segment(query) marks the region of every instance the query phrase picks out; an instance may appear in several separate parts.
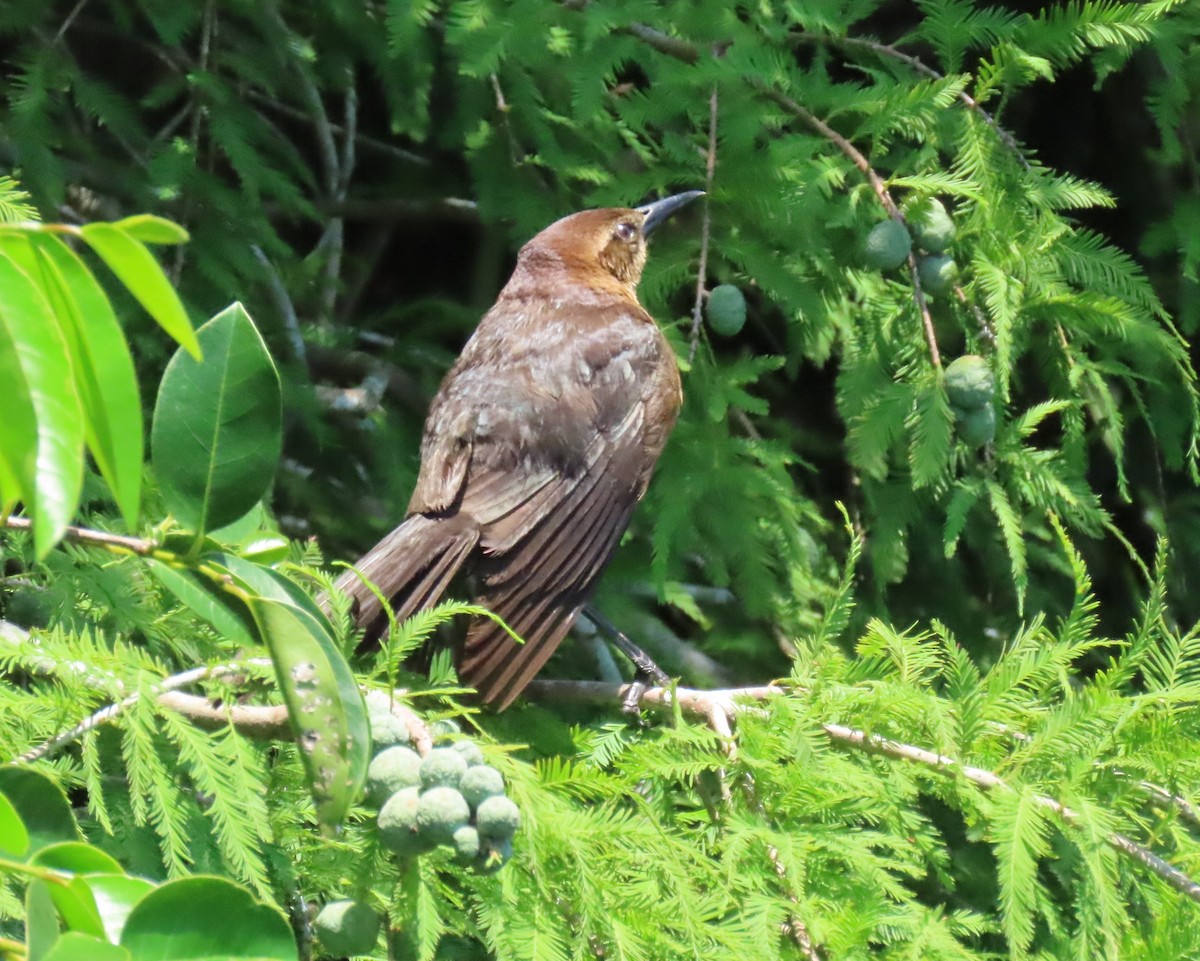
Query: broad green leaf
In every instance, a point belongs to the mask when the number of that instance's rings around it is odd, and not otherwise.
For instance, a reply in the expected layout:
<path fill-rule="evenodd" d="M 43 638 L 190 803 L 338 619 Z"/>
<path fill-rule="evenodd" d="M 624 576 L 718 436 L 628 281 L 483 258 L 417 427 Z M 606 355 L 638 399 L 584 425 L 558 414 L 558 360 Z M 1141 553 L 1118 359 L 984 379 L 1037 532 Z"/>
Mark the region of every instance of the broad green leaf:
<path fill-rule="evenodd" d="M 90 844 L 78 841 L 68 841 L 49 845 L 40 849 L 30 860 L 31 864 L 77 874 L 100 872 L 121 874 L 123 871 L 119 863 L 108 854 Z"/>
<path fill-rule="evenodd" d="M 48 846 L 59 842 L 80 840 L 81 834 L 66 797 L 56 783 L 40 773 L 28 767 L 8 765 L 0 767 L 0 792 L 5 795 L 22 820 L 29 836 L 29 847 L 25 855 L 30 856 Z"/>
<path fill-rule="evenodd" d="M 41 280 L 67 336 L 71 350 L 76 386 L 83 408 L 86 441 L 101 474 L 109 485 L 128 528 L 136 528 L 140 499 L 143 458 L 143 420 L 137 377 L 127 343 L 107 296 L 81 259 L 60 240 L 49 234 L 31 235 L 41 270 Z"/>
<path fill-rule="evenodd" d="M 51 308 L 29 275 L 0 247 L 0 371 L 0 382 L 5 386 L 4 410 L 0 420 L 0 445 L 6 465 L 2 479 L 6 498 L 12 495 L 9 484 L 20 483 L 20 497 L 30 506 L 36 555 L 43 557 L 60 537 L 75 511 L 82 487 L 84 426 L 66 342 Z M 30 446 L 30 413 L 37 440 Z"/>
<path fill-rule="evenodd" d="M 146 559 L 147 566 L 156 579 L 182 603 L 200 618 L 214 627 L 221 636 L 240 645 L 254 645 L 255 639 L 251 624 L 239 614 L 238 608 L 245 608 L 240 602 L 193 571 L 175 567 L 154 559 Z"/>
<path fill-rule="evenodd" d="M 91 889 L 82 877 L 73 877 L 63 885 L 55 884 L 50 887 L 50 895 L 66 929 L 80 932 L 97 937 L 105 937 L 103 923 Z"/>
<path fill-rule="evenodd" d="M 254 597 L 249 600 L 250 609 L 269 650 L 309 780 L 319 821 L 326 830 L 339 824 L 362 793 L 369 756 L 369 738 L 364 701 L 347 662 L 322 624 L 308 612 L 290 603 L 271 598 Z"/>
<path fill-rule="evenodd" d="M 268 567 L 237 555 L 224 552 L 212 552 L 203 555 L 203 559 L 233 577 L 248 593 L 267 599 L 275 600 L 301 608 L 315 619 L 324 633 L 333 636 L 334 630 L 325 613 L 299 585 L 284 575 Z"/>
<path fill-rule="evenodd" d="M 0 793 L 0 856 L 12 858 L 22 858 L 29 848 L 29 835 L 19 815 L 14 807 L 4 795 Z"/>
<path fill-rule="evenodd" d="M 174 289 L 159 264 L 142 243 L 114 224 L 94 223 L 79 228 L 84 239 L 163 329 L 196 359 L 201 358 L 201 349 L 187 314 Z"/>
<path fill-rule="evenodd" d="M 298 952 L 290 925 L 277 909 L 257 901 L 245 888 L 221 878 L 196 876 L 167 882 L 148 894 L 134 907 L 125 923 L 120 943 L 139 961 L 298 961 Z"/>
<path fill-rule="evenodd" d="M 79 931 L 99 937 L 105 936 L 105 930 L 100 912 L 90 885 L 81 875 L 88 873 L 124 874 L 119 863 L 97 848 L 82 842 L 64 842 L 43 847 L 29 860 L 32 865 L 54 869 L 75 876 L 67 884 L 50 886 L 50 895 L 68 930 Z"/>
<path fill-rule="evenodd" d="M 227 525 L 252 509 L 271 485 L 281 448 L 281 397 L 278 373 L 257 330 L 240 304 L 236 303 L 207 322 L 197 333 L 206 358 L 200 363 L 180 349 L 171 360 L 160 384 L 152 428 L 151 459 L 168 508 L 182 523 L 199 533 Z"/>
<path fill-rule="evenodd" d="M 41 961 L 133 961 L 132 956 L 127 949 L 100 939 L 77 932 L 67 932 L 61 936 Z"/>
<path fill-rule="evenodd" d="M 157 886 L 144 878 L 112 873 L 106 874 L 89 874 L 80 879 L 90 890 L 107 938 L 110 942 L 119 943 L 124 926 L 133 908 Z"/>
<path fill-rule="evenodd" d="M 135 240 L 148 244 L 162 244 L 171 245 L 184 243 L 191 239 L 186 229 L 172 221 L 152 214 L 138 214 L 113 222 L 111 226 L 123 231 Z"/>
<path fill-rule="evenodd" d="M 43 961 L 59 937 L 59 924 L 56 909 L 49 890 L 50 884 L 40 879 L 35 879 L 27 886 L 25 901 L 26 961 Z"/>

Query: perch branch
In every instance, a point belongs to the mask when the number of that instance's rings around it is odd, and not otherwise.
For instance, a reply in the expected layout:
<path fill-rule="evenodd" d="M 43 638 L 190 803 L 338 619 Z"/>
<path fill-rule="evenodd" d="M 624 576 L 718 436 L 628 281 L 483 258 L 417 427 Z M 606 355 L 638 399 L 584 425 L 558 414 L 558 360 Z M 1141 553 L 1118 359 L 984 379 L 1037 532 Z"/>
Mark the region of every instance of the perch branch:
<path fill-rule="evenodd" d="M 845 747 L 926 766 L 945 774 L 960 776 L 984 790 L 1014 791 L 1006 781 L 992 771 L 964 764 L 954 758 L 839 724 L 827 723 L 821 727 L 831 742 Z M 716 691 L 652 688 L 643 691 L 641 703 L 658 710 L 670 709 L 677 704 L 681 710 L 709 719 L 715 707 L 730 718 L 748 709 L 744 701 L 762 701 L 785 692 L 778 686 L 765 686 Z M 1119 832 L 1110 832 L 1105 839 L 1112 848 L 1143 865 L 1174 889 L 1195 902 L 1200 904 L 1200 884 L 1146 848 Z M 614 686 L 596 682 L 569 682 L 535 681 L 529 688 L 541 696 L 618 703 L 625 697 L 627 685 Z M 1034 795 L 1037 804 L 1057 814 L 1066 825 L 1077 826 L 1081 818 L 1077 812 L 1050 796 Z"/>

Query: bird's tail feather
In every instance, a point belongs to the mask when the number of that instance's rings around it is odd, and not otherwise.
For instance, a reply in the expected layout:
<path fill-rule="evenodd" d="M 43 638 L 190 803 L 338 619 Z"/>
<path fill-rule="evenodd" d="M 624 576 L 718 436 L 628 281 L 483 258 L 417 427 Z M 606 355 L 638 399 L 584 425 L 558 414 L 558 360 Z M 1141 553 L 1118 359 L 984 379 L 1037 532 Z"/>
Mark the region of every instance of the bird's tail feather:
<path fill-rule="evenodd" d="M 379 637 L 387 631 L 388 621 L 379 597 L 366 585 L 369 581 L 391 604 L 398 621 L 437 602 L 479 541 L 479 532 L 455 519 L 441 519 L 415 515 L 406 520 L 354 565 L 357 570 L 349 570 L 338 579 L 336 586 L 352 599 L 355 620 L 369 638 Z"/>

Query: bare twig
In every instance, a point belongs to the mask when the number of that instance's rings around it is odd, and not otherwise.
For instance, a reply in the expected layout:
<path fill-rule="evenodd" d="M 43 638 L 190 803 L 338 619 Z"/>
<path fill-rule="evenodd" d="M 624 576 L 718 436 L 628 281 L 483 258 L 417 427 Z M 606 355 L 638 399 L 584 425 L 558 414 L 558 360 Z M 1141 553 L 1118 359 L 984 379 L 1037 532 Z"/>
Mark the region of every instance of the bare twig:
<path fill-rule="evenodd" d="M 297 313 L 294 304 L 278 271 L 262 249 L 259 244 L 251 244 L 251 251 L 265 271 L 271 296 L 280 315 L 288 342 L 294 359 L 301 364 L 307 364 L 307 353 Z"/>
<path fill-rule="evenodd" d="M 428 158 L 363 133 L 356 133 L 353 139 L 359 145 L 410 164 L 428 167 L 431 163 Z M 304 111 L 276 99 L 260 91 L 245 90 L 244 94 L 247 98 L 293 119 L 306 120 L 310 119 L 310 115 Z M 346 127 L 330 122 L 329 127 L 331 132 L 339 136 L 346 136 Z"/>
<path fill-rule="evenodd" d="M 142 556 L 149 556 L 159 549 L 159 545 L 151 540 L 114 534 L 107 532 L 73 526 L 68 526 L 64 533 L 64 538 L 76 542 L 112 549 L 122 550 Z M 23 517 L 6 517 L 0 526 L 16 530 L 32 530 L 32 524 L 30 519 Z"/>
<path fill-rule="evenodd" d="M 232 727 L 245 737 L 258 740 L 284 740 L 292 737 L 286 706 L 281 705 L 253 705 L 238 703 L 218 703 L 204 696 L 185 693 L 179 689 L 212 680 L 236 680 L 255 670 L 270 670 L 273 664 L 269 658 L 250 658 L 242 661 L 194 668 L 166 677 L 149 689 L 159 705 L 182 715 L 206 730 L 216 730 Z M 28 763 L 52 755 L 90 731 L 114 720 L 143 697 L 145 692 L 134 692 L 94 712 L 82 721 L 14 759 L 18 763 Z M 368 703 L 388 710 L 404 723 L 415 749 L 423 756 L 432 748 L 432 740 L 425 722 L 403 702 L 389 697 L 386 692 L 370 689 L 363 692 Z M 80 662 L 65 663 L 46 658 L 27 666 L 34 672 L 46 676 L 69 674 L 89 685 L 107 691 L 121 691 L 124 685 L 113 676 L 96 677 L 90 667 Z M 0 621 L 0 642 L 13 647 L 33 641 L 28 632 L 10 622 Z"/>
<path fill-rule="evenodd" d="M 847 747 L 926 766 L 945 774 L 959 776 L 985 790 L 1015 790 L 995 772 L 962 763 L 951 757 L 843 725 L 828 723 L 821 727 L 832 742 Z M 680 710 L 710 719 L 715 707 L 731 718 L 747 709 L 747 703 L 783 694 L 783 688 L 768 686 L 716 691 L 655 688 L 647 689 L 642 696 L 642 703 L 661 710 L 678 705 Z M 1200 903 L 1200 884 L 1143 846 L 1119 832 L 1110 832 L 1105 839 L 1110 846 L 1146 867 L 1170 886 L 1193 901 Z M 542 697 L 563 697 L 591 701 L 619 702 L 626 694 L 626 685 L 615 686 L 594 682 L 565 682 L 535 681 L 529 687 Z M 1075 827 L 1080 821 L 1080 814 L 1050 796 L 1032 795 L 1037 804 L 1057 814 L 1064 824 Z"/>
<path fill-rule="evenodd" d="M 63 21 L 53 41 L 55 45 L 61 42 L 79 14 L 90 0 L 80 0 Z"/>
<path fill-rule="evenodd" d="M 715 173 L 717 147 L 718 87 L 714 84 L 710 99 L 710 111 L 706 165 L 706 177 L 700 249 L 695 299 L 690 336 L 688 361 L 690 365 L 694 360 L 698 344 L 703 308 L 703 303 L 707 290 L 707 263 L 711 229 L 711 198 Z"/>

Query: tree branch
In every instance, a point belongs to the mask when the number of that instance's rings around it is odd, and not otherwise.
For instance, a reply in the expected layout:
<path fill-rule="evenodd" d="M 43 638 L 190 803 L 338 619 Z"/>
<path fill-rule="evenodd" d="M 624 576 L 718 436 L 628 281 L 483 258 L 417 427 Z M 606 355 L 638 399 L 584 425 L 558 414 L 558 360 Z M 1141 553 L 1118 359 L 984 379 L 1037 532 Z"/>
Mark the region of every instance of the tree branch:
<path fill-rule="evenodd" d="M 821 727 L 832 742 L 845 747 L 926 766 L 951 776 L 957 775 L 985 790 L 1013 791 L 1013 787 L 994 772 L 962 763 L 953 758 L 839 724 L 827 723 Z M 659 710 L 670 710 L 676 705 L 682 710 L 711 720 L 716 712 L 731 717 L 756 708 L 744 702 L 762 701 L 786 692 L 776 685 L 715 691 L 701 691 L 682 688 L 649 688 L 642 693 L 640 704 Z M 1196 903 L 1200 903 L 1200 884 L 1148 849 L 1122 834 L 1111 831 L 1104 840 L 1114 849 L 1146 867 L 1170 886 Z M 539 696 L 619 704 L 627 694 L 628 685 L 609 685 L 598 682 L 571 682 L 535 681 L 527 688 Z M 1051 797 L 1034 794 L 1037 803 L 1058 815 L 1065 824 L 1076 827 L 1081 819 L 1077 812 Z"/>
<path fill-rule="evenodd" d="M 114 534 L 107 532 L 73 526 L 67 526 L 63 537 L 74 542 L 132 553 L 141 556 L 152 556 L 161 546 L 151 540 Z M 0 527 L 16 530 L 28 531 L 32 529 L 32 521 L 27 517 L 5 517 L 0 520 Z"/>

